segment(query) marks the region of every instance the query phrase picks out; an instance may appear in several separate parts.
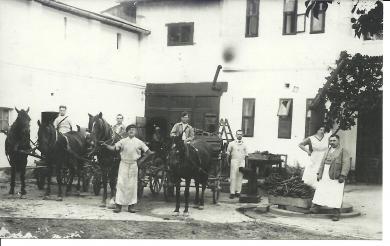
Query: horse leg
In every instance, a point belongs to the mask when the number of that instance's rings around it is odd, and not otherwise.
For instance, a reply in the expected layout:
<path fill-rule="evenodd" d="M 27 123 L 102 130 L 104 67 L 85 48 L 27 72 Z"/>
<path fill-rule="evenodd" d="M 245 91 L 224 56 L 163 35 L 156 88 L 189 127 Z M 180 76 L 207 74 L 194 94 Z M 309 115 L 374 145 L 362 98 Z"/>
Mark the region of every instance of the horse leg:
<path fill-rule="evenodd" d="M 189 216 L 188 207 L 189 209 L 189 191 L 191 180 L 190 178 L 189 178 L 185 180 L 185 190 L 184 194 L 185 198 L 185 204 L 184 215 L 185 217 Z"/>
<path fill-rule="evenodd" d="M 27 157 L 26 157 L 22 160 L 21 165 L 20 172 L 21 188 L 21 198 L 25 198 L 24 197 L 26 194 L 25 176 L 26 170 L 27 161 Z"/>
<path fill-rule="evenodd" d="M 176 181 L 175 185 L 176 187 L 176 207 L 174 211 L 174 215 L 177 216 L 179 215 L 180 203 L 180 188 L 181 180 L 179 177 Z"/>
<path fill-rule="evenodd" d="M 58 192 L 57 201 L 62 201 L 62 174 L 61 176 L 62 169 L 59 165 L 57 168 L 57 176 Z"/>
<path fill-rule="evenodd" d="M 9 194 L 12 195 L 14 194 L 15 184 L 16 169 L 16 165 L 13 163 L 11 166 L 11 180 Z"/>
<path fill-rule="evenodd" d="M 206 182 L 202 182 L 202 190 L 200 200 L 200 204 L 199 209 L 202 210 L 203 210 L 204 206 L 204 195 L 207 184 L 206 184 L 207 182 L 206 180 Z"/>
<path fill-rule="evenodd" d="M 49 163 L 48 165 L 47 174 L 46 172 L 47 178 L 47 186 L 45 194 L 43 199 L 45 200 L 50 198 L 49 197 L 51 192 L 51 181 L 52 169 L 51 165 L 53 164 Z"/>
<path fill-rule="evenodd" d="M 66 196 L 68 196 L 72 189 L 72 186 L 74 178 L 74 170 L 70 169 L 69 172 L 69 176 L 70 174 L 69 178 L 68 183 L 65 183 L 66 188 L 65 195 Z"/>
<path fill-rule="evenodd" d="M 104 170 L 103 173 L 102 181 L 103 189 L 103 194 L 102 201 L 100 207 L 106 207 L 107 191 L 107 181 L 108 175 L 107 170 Z"/>
<path fill-rule="evenodd" d="M 195 181 L 195 185 L 196 191 L 194 204 L 196 205 L 193 207 L 199 207 L 199 183 L 196 179 Z"/>

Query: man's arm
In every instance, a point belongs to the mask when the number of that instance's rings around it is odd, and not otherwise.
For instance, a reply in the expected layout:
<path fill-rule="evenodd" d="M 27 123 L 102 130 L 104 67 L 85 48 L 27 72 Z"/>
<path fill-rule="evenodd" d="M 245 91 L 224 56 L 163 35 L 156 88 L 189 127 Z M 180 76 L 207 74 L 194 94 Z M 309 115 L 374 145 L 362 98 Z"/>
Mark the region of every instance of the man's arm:
<path fill-rule="evenodd" d="M 177 135 L 177 129 L 178 123 L 176 123 L 172 128 L 170 135 L 172 137 L 178 136 Z"/>
<path fill-rule="evenodd" d="M 103 146 L 109 150 L 115 152 L 113 151 L 117 151 L 121 150 L 122 146 L 122 142 L 120 141 L 118 142 L 117 143 L 113 145 L 109 145 L 105 143 L 102 144 L 102 146 Z"/>
<path fill-rule="evenodd" d="M 342 151 L 342 165 L 341 176 L 344 176 L 346 178 L 350 170 L 351 166 L 349 158 L 349 155 L 347 151 L 343 148 Z"/>
<path fill-rule="evenodd" d="M 326 155 L 325 153 L 321 161 L 320 166 L 317 172 L 317 181 L 319 181 L 322 177 L 325 163 L 325 159 L 329 151 L 329 148 L 326 153 Z"/>

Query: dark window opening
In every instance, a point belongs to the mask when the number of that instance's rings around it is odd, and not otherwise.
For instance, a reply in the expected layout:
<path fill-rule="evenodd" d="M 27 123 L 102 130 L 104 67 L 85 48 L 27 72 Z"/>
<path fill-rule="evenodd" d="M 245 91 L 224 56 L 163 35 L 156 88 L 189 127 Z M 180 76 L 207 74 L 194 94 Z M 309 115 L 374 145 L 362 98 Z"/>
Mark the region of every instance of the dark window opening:
<path fill-rule="evenodd" d="M 259 0 L 247 0 L 247 4 L 246 23 L 246 37 L 258 37 L 259 21 Z"/>
<path fill-rule="evenodd" d="M 168 46 L 192 45 L 193 45 L 194 24 L 193 22 L 190 23 L 175 23 L 167 24 L 168 30 Z"/>
<path fill-rule="evenodd" d="M 284 1 L 283 20 L 283 35 L 292 35 L 297 33 L 297 0 L 286 0 Z"/>
<path fill-rule="evenodd" d="M 291 99 L 280 99 L 278 112 L 277 116 L 279 117 L 278 130 L 278 138 L 291 139 L 292 119 L 293 104 L 293 100 Z"/>
<path fill-rule="evenodd" d="M 312 11 L 311 16 L 310 34 L 320 33 L 324 33 L 325 31 L 325 14 L 326 12 L 324 10 L 323 5 L 321 2 L 319 9 L 318 18 L 315 18 Z"/>
<path fill-rule="evenodd" d="M 253 137 L 254 135 L 254 128 L 255 108 L 255 99 L 253 98 L 244 98 L 243 101 L 242 120 L 242 126 L 243 136 L 248 137 Z"/>
<path fill-rule="evenodd" d="M 9 109 L 7 108 L 0 108 L 0 130 L 8 130 L 9 126 Z"/>

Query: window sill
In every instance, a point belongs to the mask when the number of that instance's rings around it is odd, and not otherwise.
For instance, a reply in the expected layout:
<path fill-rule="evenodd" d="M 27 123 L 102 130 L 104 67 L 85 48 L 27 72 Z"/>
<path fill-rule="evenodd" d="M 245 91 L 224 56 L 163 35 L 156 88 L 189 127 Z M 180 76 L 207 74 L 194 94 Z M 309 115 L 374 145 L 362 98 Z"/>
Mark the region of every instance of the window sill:
<path fill-rule="evenodd" d="M 325 33 L 325 31 L 311 31 L 310 34 L 321 34 Z"/>
<path fill-rule="evenodd" d="M 179 43 L 171 44 L 167 44 L 167 46 L 190 46 L 196 44 L 192 42 L 193 43 Z"/>

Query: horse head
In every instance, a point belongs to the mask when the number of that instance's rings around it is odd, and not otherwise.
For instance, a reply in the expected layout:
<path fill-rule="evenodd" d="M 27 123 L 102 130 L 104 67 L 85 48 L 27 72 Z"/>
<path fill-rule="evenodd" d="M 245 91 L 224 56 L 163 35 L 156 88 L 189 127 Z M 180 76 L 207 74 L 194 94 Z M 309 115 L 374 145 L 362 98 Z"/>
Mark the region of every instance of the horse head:
<path fill-rule="evenodd" d="M 28 115 L 29 110 L 29 106 L 27 109 L 28 110 L 22 110 L 24 109 L 18 110 L 15 106 L 15 109 L 18 114 L 16 121 L 15 119 L 15 124 L 19 131 L 23 133 L 29 133 L 31 117 Z"/>
<path fill-rule="evenodd" d="M 111 126 L 104 120 L 101 111 L 100 113 L 94 116 L 88 113 L 89 117 L 88 130 L 90 134 L 88 138 L 88 144 L 94 148 L 95 150 L 98 146 L 98 142 L 103 142 L 108 140 L 112 137 L 112 133 Z"/>
<path fill-rule="evenodd" d="M 38 149 L 42 154 L 43 155 L 47 155 L 51 150 L 55 144 L 57 140 L 57 132 L 53 124 L 47 123 L 49 124 L 44 124 L 39 121 L 37 123 L 39 127 L 38 130 Z"/>

